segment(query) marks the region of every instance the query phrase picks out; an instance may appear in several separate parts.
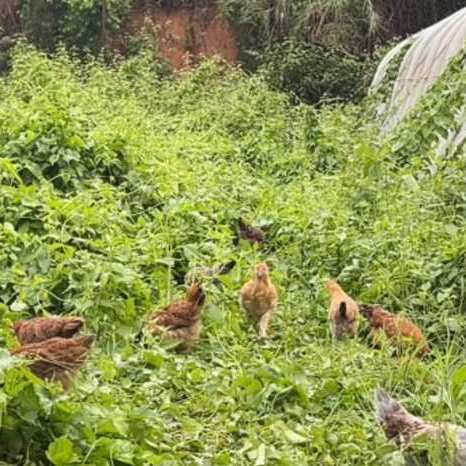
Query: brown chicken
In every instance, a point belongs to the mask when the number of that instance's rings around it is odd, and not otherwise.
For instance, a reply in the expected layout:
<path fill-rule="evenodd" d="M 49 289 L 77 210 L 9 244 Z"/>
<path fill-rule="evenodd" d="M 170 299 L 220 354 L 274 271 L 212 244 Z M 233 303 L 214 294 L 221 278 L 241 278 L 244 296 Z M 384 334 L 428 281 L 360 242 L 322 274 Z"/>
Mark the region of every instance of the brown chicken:
<path fill-rule="evenodd" d="M 262 339 L 266 337 L 271 318 L 277 307 L 278 301 L 278 293 L 276 288 L 272 283 L 269 274 L 269 269 L 266 263 L 259 263 L 256 267 L 254 277 L 243 286 L 240 291 L 240 299 L 242 307 L 246 310 L 249 316 L 259 322 L 259 335 Z"/>
<path fill-rule="evenodd" d="M 32 343 L 21 346 L 18 350 L 13 350 L 11 354 L 35 360 L 29 367 L 36 375 L 46 380 L 52 380 L 60 382 L 66 390 L 70 388 L 72 379 L 83 365 L 89 353 L 95 338 L 94 336 L 79 336 L 72 338 L 65 338 L 57 337 L 36 343 Z"/>
<path fill-rule="evenodd" d="M 396 400 L 391 397 L 382 389 L 378 389 L 375 393 L 375 407 L 377 420 L 384 430 L 387 437 L 391 440 L 393 440 L 399 445 L 409 446 L 419 436 L 423 434 L 431 441 L 440 442 L 441 454 L 443 459 L 442 464 L 447 464 L 457 466 L 464 466 L 466 463 L 466 429 L 456 425 L 444 422 L 429 422 L 411 414 Z M 428 464 L 428 462 L 416 463 L 417 464 Z M 450 438 L 454 442 L 449 442 Z M 451 461 L 447 460 L 451 457 Z"/>
<path fill-rule="evenodd" d="M 151 317 L 148 326 L 150 332 L 154 335 L 160 335 L 165 336 L 171 339 L 186 343 L 189 347 L 193 344 L 198 341 L 202 329 L 201 316 L 206 297 L 204 292 L 200 284 L 195 283 L 188 289 L 186 299 L 171 304 Z"/>
<path fill-rule="evenodd" d="M 85 320 L 77 317 L 54 317 L 50 318 L 37 318 L 26 320 L 20 320 L 15 323 L 13 329 L 17 337 L 21 344 L 25 344 L 39 342 L 55 337 L 70 338 L 77 334 L 84 326 Z"/>
<path fill-rule="evenodd" d="M 380 305 L 366 305 L 361 307 L 361 312 L 368 320 L 370 324 L 374 344 L 379 345 L 381 334 L 384 334 L 391 340 L 401 349 L 406 346 L 416 347 L 422 353 L 426 353 L 430 352 L 426 339 L 419 327 L 409 319 L 403 316 L 393 314 L 385 310 Z"/>
<path fill-rule="evenodd" d="M 358 325 L 359 309 L 357 304 L 351 297 L 346 294 L 337 282 L 333 280 L 330 280 L 325 284 L 331 296 L 331 299 L 329 311 L 329 317 L 331 324 L 331 328 L 334 338 L 339 340 L 348 337 L 354 337 L 357 335 Z"/>
<path fill-rule="evenodd" d="M 263 230 L 259 228 L 252 226 L 248 224 L 241 218 L 238 218 L 238 228 L 237 232 L 238 236 L 236 242 L 238 242 L 240 238 L 246 240 L 252 243 L 256 243 L 260 244 L 265 241 L 265 234 Z"/>

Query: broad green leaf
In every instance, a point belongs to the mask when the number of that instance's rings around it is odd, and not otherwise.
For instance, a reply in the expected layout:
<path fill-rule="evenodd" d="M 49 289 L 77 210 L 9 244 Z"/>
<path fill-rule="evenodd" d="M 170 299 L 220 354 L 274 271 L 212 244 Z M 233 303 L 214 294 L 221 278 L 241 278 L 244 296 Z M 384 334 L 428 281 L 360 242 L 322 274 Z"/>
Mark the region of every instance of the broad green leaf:
<path fill-rule="evenodd" d="M 266 465 L 266 447 L 264 443 L 260 444 L 257 450 L 256 460 L 255 461 L 255 466 L 262 466 Z"/>
<path fill-rule="evenodd" d="M 51 443 L 48 448 L 46 453 L 47 457 L 54 465 L 59 466 L 63 466 L 74 463 L 76 460 L 76 455 L 74 451 L 73 443 L 65 436 L 58 438 Z"/>
<path fill-rule="evenodd" d="M 297 433 L 290 429 L 285 427 L 283 430 L 284 435 L 288 441 L 294 444 L 298 444 L 305 443 L 309 440 L 307 438 Z"/>
<path fill-rule="evenodd" d="M 466 365 L 455 370 L 453 374 L 452 375 L 452 382 L 455 388 L 458 388 L 466 383 Z"/>

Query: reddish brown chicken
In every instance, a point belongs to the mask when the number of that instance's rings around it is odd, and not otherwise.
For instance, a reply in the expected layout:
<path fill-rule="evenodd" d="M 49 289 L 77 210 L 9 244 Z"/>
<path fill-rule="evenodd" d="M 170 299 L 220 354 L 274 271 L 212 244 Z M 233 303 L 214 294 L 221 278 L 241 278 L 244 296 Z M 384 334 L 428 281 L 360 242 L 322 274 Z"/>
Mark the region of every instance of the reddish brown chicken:
<path fill-rule="evenodd" d="M 84 327 L 85 321 L 84 319 L 77 317 L 54 317 L 50 318 L 37 318 L 17 321 L 14 325 L 13 329 L 17 337 L 21 344 L 25 344 L 39 342 L 55 337 L 70 338 L 74 336 Z"/>
<path fill-rule="evenodd" d="M 240 291 L 240 299 L 242 307 L 246 310 L 249 316 L 259 322 L 259 335 L 262 339 L 266 337 L 270 321 L 277 307 L 278 301 L 278 293 L 276 288 L 271 281 L 269 273 L 269 269 L 266 263 L 259 263 L 256 267 L 255 273 L 252 279 L 243 286 Z"/>
<path fill-rule="evenodd" d="M 166 336 L 171 339 L 183 342 L 189 347 L 193 344 L 198 341 L 202 329 L 201 316 L 202 310 L 205 303 L 206 296 L 200 284 L 195 283 L 187 290 L 187 295 L 185 299 L 171 304 L 151 317 L 148 326 L 150 332 L 154 335 L 159 335 Z"/>
<path fill-rule="evenodd" d="M 399 349 L 410 346 L 416 348 L 422 353 L 427 353 L 430 351 L 426 339 L 421 330 L 416 324 L 409 319 L 403 316 L 393 314 L 385 310 L 380 305 L 366 305 L 361 307 L 361 312 L 368 320 L 372 329 L 372 335 L 374 344 L 378 345 L 383 334 L 396 344 Z"/>
<path fill-rule="evenodd" d="M 58 337 L 36 343 L 32 343 L 21 346 L 19 349 L 12 351 L 12 354 L 22 357 L 35 360 L 29 367 L 36 375 L 46 380 L 51 380 L 60 382 L 66 390 L 70 388 L 72 379 L 83 365 L 86 360 L 95 339 L 95 336 L 78 336 L 73 338 L 64 338 Z"/>
<path fill-rule="evenodd" d="M 331 324 L 332 335 L 337 339 L 342 339 L 346 337 L 355 337 L 357 334 L 358 326 L 359 308 L 357 304 L 350 296 L 346 294 L 337 282 L 333 280 L 330 280 L 325 284 L 331 296 L 331 299 L 329 311 L 329 317 Z"/>

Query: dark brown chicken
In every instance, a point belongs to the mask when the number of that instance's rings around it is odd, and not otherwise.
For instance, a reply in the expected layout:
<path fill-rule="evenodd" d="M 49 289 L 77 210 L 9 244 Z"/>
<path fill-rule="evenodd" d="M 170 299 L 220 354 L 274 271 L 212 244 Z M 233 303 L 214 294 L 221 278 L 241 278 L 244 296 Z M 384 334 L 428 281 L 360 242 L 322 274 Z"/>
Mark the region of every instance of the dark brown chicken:
<path fill-rule="evenodd" d="M 187 295 L 185 299 L 171 304 L 151 317 L 148 326 L 150 332 L 154 335 L 158 335 L 165 336 L 171 339 L 186 343 L 189 347 L 197 341 L 198 341 L 202 327 L 201 316 L 206 297 L 204 292 L 200 284 L 195 283 L 187 290 Z"/>
<path fill-rule="evenodd" d="M 83 365 L 89 353 L 95 338 L 94 336 L 79 336 L 72 338 L 64 338 L 58 337 L 36 343 L 32 343 L 21 346 L 19 349 L 12 351 L 12 354 L 18 356 L 35 360 L 29 367 L 36 375 L 46 380 L 59 381 L 66 390 L 71 386 L 71 381 L 78 371 Z"/>
<path fill-rule="evenodd" d="M 200 271 L 203 275 L 208 276 L 225 275 L 229 273 L 235 266 L 236 265 L 236 261 L 235 260 L 231 260 L 227 262 L 213 267 L 205 267 L 200 269 Z"/>
<path fill-rule="evenodd" d="M 225 263 L 216 265 L 212 267 L 198 267 L 192 270 L 186 275 L 185 280 L 188 283 L 197 281 L 201 277 L 212 277 L 212 283 L 219 288 L 222 289 L 222 283 L 219 279 L 218 276 L 229 274 L 232 269 L 236 266 L 236 260 L 231 260 Z"/>
<path fill-rule="evenodd" d="M 275 312 L 278 304 L 278 293 L 270 278 L 269 269 L 266 263 L 264 262 L 256 265 L 255 273 L 251 280 L 246 283 L 240 290 L 240 300 L 242 307 L 246 310 L 247 314 L 259 323 L 259 335 L 262 339 L 266 337 L 271 318 Z"/>
<path fill-rule="evenodd" d="M 466 429 L 462 427 L 449 423 L 443 422 L 429 422 L 419 417 L 410 414 L 401 404 L 382 389 L 378 389 L 375 393 L 375 408 L 377 420 L 384 430 L 386 435 L 390 440 L 394 440 L 399 445 L 408 446 L 423 434 L 432 442 L 439 442 L 443 459 L 442 464 L 447 464 L 453 466 L 464 466 L 466 463 Z M 453 439 L 453 448 L 449 443 L 448 438 Z M 425 462 L 415 464 L 429 464 Z"/>
<path fill-rule="evenodd" d="M 361 312 L 369 321 L 372 331 L 372 337 L 375 345 L 379 344 L 381 334 L 384 334 L 397 345 L 399 349 L 410 346 L 417 349 L 422 353 L 427 353 L 430 351 L 425 337 L 419 327 L 409 319 L 403 316 L 390 313 L 378 305 L 365 305 L 361 307 Z"/>
<path fill-rule="evenodd" d="M 325 284 L 331 296 L 331 299 L 329 311 L 329 317 L 331 324 L 332 335 L 337 339 L 342 339 L 346 337 L 355 337 L 357 333 L 358 327 L 359 308 L 357 304 L 350 296 L 346 294 L 337 282 L 333 280 L 330 280 Z"/>
<path fill-rule="evenodd" d="M 13 329 L 17 337 L 21 344 L 25 344 L 43 341 L 55 337 L 70 338 L 77 334 L 84 326 L 85 320 L 78 317 L 53 317 L 51 318 L 37 318 L 17 321 L 14 325 Z"/>
<path fill-rule="evenodd" d="M 237 224 L 237 233 L 238 237 L 236 240 L 236 244 L 241 239 L 246 240 L 252 243 L 262 244 L 265 240 L 265 234 L 263 230 L 259 228 L 252 226 L 248 224 L 240 217 Z"/>

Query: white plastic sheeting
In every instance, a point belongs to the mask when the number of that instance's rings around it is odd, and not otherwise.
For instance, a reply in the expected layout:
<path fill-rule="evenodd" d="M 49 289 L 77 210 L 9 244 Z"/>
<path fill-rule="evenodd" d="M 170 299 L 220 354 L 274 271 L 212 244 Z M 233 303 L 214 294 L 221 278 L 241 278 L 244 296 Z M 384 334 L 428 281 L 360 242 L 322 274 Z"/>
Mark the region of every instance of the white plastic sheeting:
<path fill-rule="evenodd" d="M 398 71 L 398 75 L 395 81 L 391 98 L 383 110 L 386 115 L 382 130 L 385 134 L 395 127 L 415 106 L 419 100 L 432 86 L 438 78 L 442 75 L 451 59 L 464 49 L 466 45 L 466 7 L 441 21 L 415 34 L 399 44 L 386 55 L 380 64 L 371 85 L 371 94 L 377 90 L 386 76 L 390 63 L 405 47 L 409 46 Z M 449 143 L 457 147 L 466 139 L 466 111 L 464 107 L 460 111 L 462 118 L 459 132 L 448 137 Z"/>

